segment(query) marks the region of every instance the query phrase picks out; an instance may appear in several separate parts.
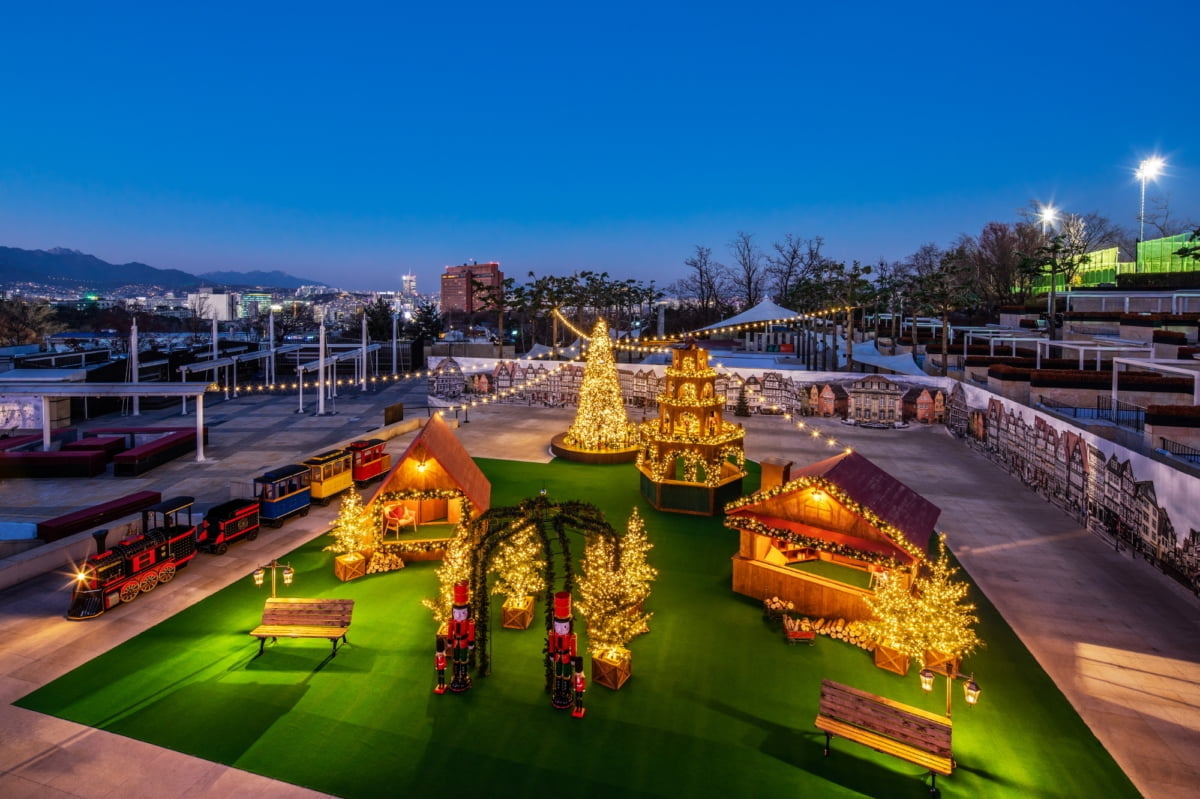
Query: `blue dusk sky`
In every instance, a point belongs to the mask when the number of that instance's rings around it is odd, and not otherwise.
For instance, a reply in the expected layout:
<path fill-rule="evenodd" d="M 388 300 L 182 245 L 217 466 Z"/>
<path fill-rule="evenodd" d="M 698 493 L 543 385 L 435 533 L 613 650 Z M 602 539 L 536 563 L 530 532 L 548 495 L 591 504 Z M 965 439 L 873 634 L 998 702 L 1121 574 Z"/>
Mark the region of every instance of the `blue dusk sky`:
<path fill-rule="evenodd" d="M 276 269 L 352 289 L 395 289 L 410 270 L 422 291 L 434 291 L 444 265 L 495 259 L 516 279 L 591 269 L 668 284 L 685 274 L 684 259 L 700 244 L 728 262 L 727 242 L 744 230 L 765 249 L 786 234 L 825 238 L 827 255 L 846 261 L 900 260 L 928 241 L 943 245 L 994 220 L 1011 222 L 1030 201 L 1051 202 L 1070 212 L 1097 211 L 1133 230 L 1138 222 L 1138 160 L 1157 153 L 1168 159 L 1168 173 L 1147 189 L 1147 203 L 1168 201 L 1172 216 L 1200 220 L 1200 100 L 1196 2 L 818 3 L 801 2 L 579 3 L 46 3 L 10 3 L 0 16 L 0 245 L 37 249 L 68 246 L 113 262 L 136 261 L 189 271 Z"/>

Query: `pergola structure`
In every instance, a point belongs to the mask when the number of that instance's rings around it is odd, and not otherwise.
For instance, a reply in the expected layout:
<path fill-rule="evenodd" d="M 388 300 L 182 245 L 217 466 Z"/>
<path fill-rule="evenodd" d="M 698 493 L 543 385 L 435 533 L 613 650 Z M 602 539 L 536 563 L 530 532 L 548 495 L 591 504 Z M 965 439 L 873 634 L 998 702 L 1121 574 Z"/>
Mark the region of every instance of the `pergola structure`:
<path fill-rule="evenodd" d="M 1078 356 L 1078 367 L 1082 372 L 1084 365 L 1085 354 L 1095 352 L 1096 371 L 1099 371 L 1102 355 L 1107 354 L 1115 355 L 1119 353 L 1123 355 L 1138 353 L 1144 353 L 1152 358 L 1154 353 L 1153 345 L 1129 343 L 1122 343 L 1111 341 L 1073 342 L 1042 340 L 1037 343 L 1037 353 L 1036 368 L 1040 369 L 1044 345 L 1046 357 L 1050 358 L 1050 348 L 1054 347 L 1065 350 L 1071 350 L 1076 352 Z"/>
<path fill-rule="evenodd" d="M 1113 362 L 1113 370 L 1111 396 L 1114 408 L 1118 398 L 1118 379 L 1121 366 L 1155 372 L 1188 376 L 1193 379 L 1193 405 L 1200 405 L 1200 361 L 1192 361 L 1173 359 L 1143 359 L 1114 357 Z"/>
<path fill-rule="evenodd" d="M 101 383 L 25 381 L 0 382 L 0 394 L 8 396 L 41 397 L 43 449 L 48 452 L 51 446 L 50 401 L 54 399 L 101 397 L 133 398 L 140 397 L 182 397 L 185 402 L 190 395 L 196 401 L 196 462 L 205 462 L 204 449 L 203 395 L 213 387 L 211 383 L 193 382 L 169 383 Z"/>

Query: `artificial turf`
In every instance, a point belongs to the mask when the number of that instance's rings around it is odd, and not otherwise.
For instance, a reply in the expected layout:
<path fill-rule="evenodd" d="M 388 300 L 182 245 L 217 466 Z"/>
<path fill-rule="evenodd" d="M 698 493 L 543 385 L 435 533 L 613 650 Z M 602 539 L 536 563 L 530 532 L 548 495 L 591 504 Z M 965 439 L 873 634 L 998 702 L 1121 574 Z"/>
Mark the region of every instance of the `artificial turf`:
<path fill-rule="evenodd" d="M 737 535 L 712 518 L 657 513 L 641 499 L 632 467 L 478 461 L 492 482 L 492 506 L 510 505 L 545 488 L 551 499 L 588 501 L 600 507 L 619 530 L 637 505 L 654 546 L 649 560 L 661 571 L 648 604 L 651 632 L 632 642 L 634 677 L 618 692 L 592 685 L 586 696 L 587 714 L 581 721 L 551 707 L 543 686 L 541 611 L 529 631 L 500 630 L 499 601 L 493 602 L 492 671 L 464 694 L 432 694 L 434 623 L 419 599 L 436 594 L 435 563 L 414 563 L 400 571 L 339 583 L 320 538 L 289 555 L 298 575 L 289 595 L 355 598 L 357 604 L 348 644 L 332 659 L 325 640 L 282 640 L 257 658 L 258 642 L 246 634 L 261 617 L 263 593 L 243 579 L 18 701 L 17 705 L 347 798 L 470 791 L 475 795 L 707 796 L 928 797 L 928 776 L 918 767 L 843 740 L 834 740 L 832 756 L 823 758 L 824 736 L 813 727 L 823 677 L 938 712 L 944 708 L 943 682 L 929 696 L 921 692 L 914 670 L 907 678 L 879 670 L 865 651 L 822 637 L 814 647 L 786 647 L 779 627 L 762 619 L 760 603 L 729 590 Z M 983 688 L 979 705 L 968 710 L 956 685 L 954 746 L 958 769 L 937 783 L 944 797 L 1136 797 L 1138 793 L 985 597 L 974 591 L 986 647 L 965 664 Z M 192 568 L 219 568 L 218 561 L 206 557 Z M 753 467 L 746 490 L 758 479 Z"/>

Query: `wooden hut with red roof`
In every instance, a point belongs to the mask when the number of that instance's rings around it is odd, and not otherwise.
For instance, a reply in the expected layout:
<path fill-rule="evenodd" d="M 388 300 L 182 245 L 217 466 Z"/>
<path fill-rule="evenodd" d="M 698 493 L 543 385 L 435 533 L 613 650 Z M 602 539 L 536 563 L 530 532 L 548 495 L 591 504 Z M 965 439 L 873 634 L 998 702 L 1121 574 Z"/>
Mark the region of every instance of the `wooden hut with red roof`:
<path fill-rule="evenodd" d="M 440 523 L 456 524 L 479 515 L 490 507 L 490 483 L 439 413 L 429 419 L 384 479 L 371 501 L 372 506 L 379 507 L 385 523 L 391 518 L 402 519 L 401 525 Z"/>
<path fill-rule="evenodd" d="M 915 565 L 924 560 L 940 509 L 858 453 L 848 452 L 793 471 L 791 461 L 776 459 L 763 460 L 761 490 L 727 505 L 725 525 L 741 532 L 739 552 L 733 557 L 733 591 L 759 599 L 775 597 L 792 602 L 797 612 L 816 617 L 852 620 L 871 618 L 863 597 L 872 594 L 877 576 L 886 570 L 911 580 Z"/>

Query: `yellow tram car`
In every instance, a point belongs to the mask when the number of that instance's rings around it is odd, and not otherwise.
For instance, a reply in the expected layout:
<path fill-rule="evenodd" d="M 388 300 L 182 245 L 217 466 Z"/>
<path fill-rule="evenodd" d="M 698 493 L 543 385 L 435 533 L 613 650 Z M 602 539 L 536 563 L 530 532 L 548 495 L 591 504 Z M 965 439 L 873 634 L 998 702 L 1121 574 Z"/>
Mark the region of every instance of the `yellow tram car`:
<path fill-rule="evenodd" d="M 311 495 L 313 501 L 326 506 L 334 496 L 350 487 L 353 482 L 352 455 L 348 450 L 339 449 L 319 454 L 304 461 L 303 464 L 311 469 Z"/>

